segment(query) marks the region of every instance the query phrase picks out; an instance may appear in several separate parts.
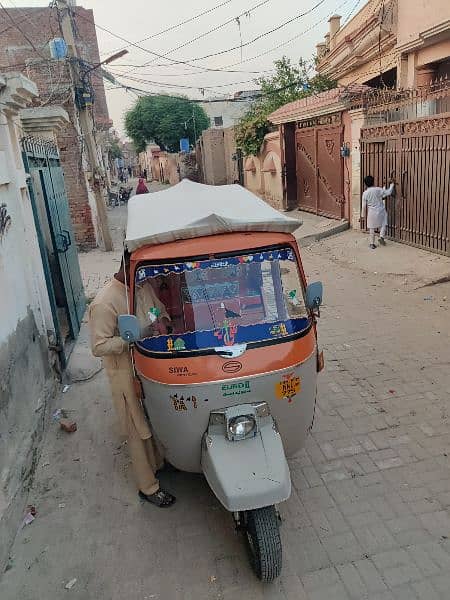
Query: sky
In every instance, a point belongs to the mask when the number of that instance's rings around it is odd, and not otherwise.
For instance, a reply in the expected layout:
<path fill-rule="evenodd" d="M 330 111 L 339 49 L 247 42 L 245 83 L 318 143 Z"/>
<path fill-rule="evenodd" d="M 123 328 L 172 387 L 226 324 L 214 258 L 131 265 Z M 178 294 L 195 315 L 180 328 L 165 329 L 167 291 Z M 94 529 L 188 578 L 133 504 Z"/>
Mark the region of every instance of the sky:
<path fill-rule="evenodd" d="M 147 0 L 77 0 L 77 4 L 94 11 L 101 56 L 103 60 L 126 45 L 129 53 L 106 67 L 122 83 L 155 93 L 160 92 L 183 94 L 191 98 L 209 98 L 232 94 L 237 91 L 256 88 L 254 81 L 258 76 L 270 74 L 274 61 L 285 55 L 295 61 L 301 58 L 309 61 L 315 53 L 315 45 L 321 41 L 328 30 L 328 19 L 333 13 L 342 15 L 342 23 L 353 15 L 365 4 L 365 0 L 234 0 L 172 0 L 158 3 Z M 123 119 L 126 112 L 136 102 L 136 95 L 105 82 L 109 112 L 118 133 L 124 136 Z M 48 0 L 3 0 L 5 7 L 48 6 Z M 209 12 L 177 27 L 175 26 L 208 10 Z M 138 44 L 142 49 L 130 46 L 127 42 Z M 192 62 L 189 66 L 175 61 Z M 222 54 L 202 58 L 218 52 Z M 162 59 L 154 54 L 165 55 Z"/>

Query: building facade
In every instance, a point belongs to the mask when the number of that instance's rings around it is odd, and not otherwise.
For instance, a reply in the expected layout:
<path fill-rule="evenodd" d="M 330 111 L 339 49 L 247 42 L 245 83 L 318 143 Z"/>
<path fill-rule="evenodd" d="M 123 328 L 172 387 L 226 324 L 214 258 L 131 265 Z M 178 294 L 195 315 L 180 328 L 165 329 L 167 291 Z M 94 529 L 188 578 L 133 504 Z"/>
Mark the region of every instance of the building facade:
<path fill-rule="evenodd" d="M 319 73 L 328 76 L 342 86 L 358 83 L 376 87 L 417 88 L 428 84 L 436 78 L 450 76 L 450 4 L 445 0 L 434 0 L 430 3 L 419 0 L 369 0 L 349 22 L 341 27 L 341 19 L 337 14 L 329 19 L 329 29 L 324 41 L 317 45 L 318 64 L 317 69 Z"/>
<path fill-rule="evenodd" d="M 61 105 L 69 115 L 69 122 L 58 134 L 58 142 L 68 193 L 72 219 L 77 243 L 81 248 L 90 248 L 96 245 L 98 240 L 97 213 L 94 194 L 86 179 L 86 174 L 90 169 L 83 147 L 78 120 L 78 111 L 76 105 L 76 95 L 83 93 L 78 89 L 74 90 L 74 85 L 67 60 L 56 60 L 51 57 L 49 42 L 52 38 L 61 37 L 61 15 L 56 7 L 44 7 L 40 8 L 8 8 L 6 12 L 0 10 L 0 29 L 1 33 L 0 56 L 0 72 L 20 71 L 36 83 L 40 97 L 34 100 L 34 105 L 38 106 Z M 76 40 L 77 51 L 85 71 L 100 62 L 93 12 L 80 7 L 71 7 Z M 92 115 L 96 129 L 99 133 L 110 128 L 112 124 L 108 112 L 103 81 L 98 72 L 93 70 L 90 77 L 93 98 Z M 11 19 L 18 23 L 21 27 L 16 27 L 12 24 Z"/>
<path fill-rule="evenodd" d="M 210 121 L 210 128 L 228 128 L 234 126 L 239 120 L 248 110 L 259 93 L 256 89 L 249 91 L 238 91 L 232 97 L 216 98 L 199 102 L 199 104 L 205 111 Z"/>
<path fill-rule="evenodd" d="M 57 375 L 63 367 L 66 340 L 61 337 L 61 328 L 70 320 L 64 318 L 66 302 L 63 276 L 60 289 L 51 279 L 56 275 L 54 260 L 67 261 L 67 252 L 62 252 L 63 231 L 54 229 L 50 216 L 51 203 L 65 204 L 68 216 L 68 205 L 63 186 L 50 198 L 53 188 L 52 177 L 60 175 L 54 132 L 66 122 L 68 117 L 63 109 L 26 109 L 37 96 L 37 86 L 21 74 L 0 74 L 0 280 L 2 317 L 0 323 L 0 569 L 4 567 L 8 558 L 8 551 L 23 517 L 24 506 L 33 474 L 37 449 L 48 413 L 49 400 L 54 394 L 57 383 Z M 33 145 L 40 150 L 33 167 L 25 169 L 24 158 L 25 154 L 31 159 Z M 53 152 L 52 171 L 43 164 L 50 148 Z M 84 309 L 84 303 L 78 313 L 79 320 Z M 69 251 L 69 239 L 65 237 L 65 244 Z M 39 133 L 47 137 L 31 137 Z M 72 234 L 68 224 L 67 235 Z"/>
<path fill-rule="evenodd" d="M 396 182 L 396 196 L 387 201 L 388 218 L 388 234 L 392 239 L 437 252 L 450 254 L 450 196 L 448 192 L 448 165 L 450 161 L 450 82 L 447 77 L 450 63 L 450 5 L 439 0 L 431 6 L 418 0 L 408 3 L 403 0 L 370 0 L 346 25 L 340 27 L 340 16 L 330 17 L 330 28 L 323 42 L 317 45 L 319 73 L 337 81 L 337 88 L 284 105 L 268 117 L 279 129 L 283 206 L 288 209 L 296 208 L 337 219 L 345 219 L 355 227 L 366 227 L 360 207 L 364 175 L 373 174 L 377 185 L 384 185 L 392 177 Z M 250 165 L 254 171 L 246 180 L 254 182 L 261 157 Z"/>

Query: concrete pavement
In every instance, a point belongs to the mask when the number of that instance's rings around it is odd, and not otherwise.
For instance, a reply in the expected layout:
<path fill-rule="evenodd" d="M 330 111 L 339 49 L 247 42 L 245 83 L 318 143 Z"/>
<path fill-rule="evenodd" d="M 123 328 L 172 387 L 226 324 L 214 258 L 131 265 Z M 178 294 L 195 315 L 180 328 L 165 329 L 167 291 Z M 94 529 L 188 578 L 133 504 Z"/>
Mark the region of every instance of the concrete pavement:
<path fill-rule="evenodd" d="M 394 245 L 372 252 L 366 249 L 366 238 L 356 232 L 347 232 L 303 249 L 304 265 L 310 279 L 322 278 L 325 285 L 325 304 L 319 324 L 320 342 L 325 351 L 326 369 L 319 379 L 319 402 L 314 427 L 305 450 L 290 462 L 293 485 L 292 498 L 281 506 L 284 565 L 282 577 L 269 587 L 258 583 L 249 568 L 242 541 L 234 531 L 231 518 L 221 508 L 201 477 L 178 473 L 164 474 L 163 483 L 179 497 L 176 506 L 164 511 L 138 503 L 125 446 L 119 444 L 106 380 L 103 370 L 88 381 L 72 385 L 55 403 L 73 411 L 79 430 L 68 436 L 50 422 L 30 499 L 39 512 L 35 521 L 20 531 L 11 553 L 11 563 L 0 584 L 1 600 L 58 600 L 65 597 L 81 600 L 228 600 L 237 596 L 250 600 L 448 600 L 450 583 L 450 324 L 448 303 L 450 283 L 417 290 L 419 279 L 412 285 L 402 283 L 409 273 L 417 278 L 418 264 L 426 276 L 438 261 L 439 271 L 448 268 L 448 259 L 438 259 L 412 248 Z M 112 253 L 99 262 L 94 252 L 82 257 L 83 274 L 93 292 L 113 270 L 119 257 Z M 125 211 L 121 207 L 109 213 L 113 227 L 121 227 Z M 85 326 L 78 344 L 88 352 Z M 63 586 L 76 577 L 76 583 L 69 591 Z M 356 240 L 355 263 L 349 249 Z"/>

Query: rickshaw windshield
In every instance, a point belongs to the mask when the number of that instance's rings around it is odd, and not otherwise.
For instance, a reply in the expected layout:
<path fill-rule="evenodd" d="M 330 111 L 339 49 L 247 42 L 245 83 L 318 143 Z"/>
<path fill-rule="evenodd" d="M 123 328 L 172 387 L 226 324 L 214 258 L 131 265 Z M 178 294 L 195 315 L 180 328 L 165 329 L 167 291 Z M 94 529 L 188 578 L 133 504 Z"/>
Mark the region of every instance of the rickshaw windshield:
<path fill-rule="evenodd" d="M 135 313 L 140 322 L 142 338 L 138 345 L 149 352 L 170 353 L 181 351 L 199 351 L 237 344 L 249 344 L 275 340 L 299 333 L 307 329 L 310 323 L 304 300 L 304 291 L 295 254 L 289 246 L 239 255 L 176 263 L 140 265 L 135 275 Z"/>

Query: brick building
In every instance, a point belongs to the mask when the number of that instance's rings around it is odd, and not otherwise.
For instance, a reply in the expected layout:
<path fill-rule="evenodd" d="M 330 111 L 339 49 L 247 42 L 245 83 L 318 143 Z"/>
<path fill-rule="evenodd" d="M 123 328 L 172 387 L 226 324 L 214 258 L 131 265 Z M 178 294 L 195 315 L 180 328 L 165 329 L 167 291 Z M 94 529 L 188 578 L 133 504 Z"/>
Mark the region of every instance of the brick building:
<path fill-rule="evenodd" d="M 55 104 L 63 106 L 68 113 L 71 121 L 58 135 L 58 141 L 65 178 L 76 241 L 81 248 L 88 248 L 97 244 L 95 198 L 86 181 L 85 172 L 89 170 L 89 166 L 83 156 L 83 148 L 77 126 L 77 111 L 74 104 L 73 89 L 67 60 L 51 59 L 49 41 L 54 38 L 61 37 L 60 18 L 56 7 L 29 8 L 9 8 L 0 12 L 0 71 L 21 71 L 38 86 L 40 96 L 35 101 L 35 105 L 50 105 Z M 73 26 L 78 54 L 81 60 L 87 62 L 86 71 L 92 65 L 100 62 L 99 51 L 95 28 L 93 11 L 78 7 L 71 7 Z M 109 117 L 103 80 L 94 70 L 91 74 L 94 101 L 92 113 L 97 131 L 110 129 L 112 123 Z"/>

